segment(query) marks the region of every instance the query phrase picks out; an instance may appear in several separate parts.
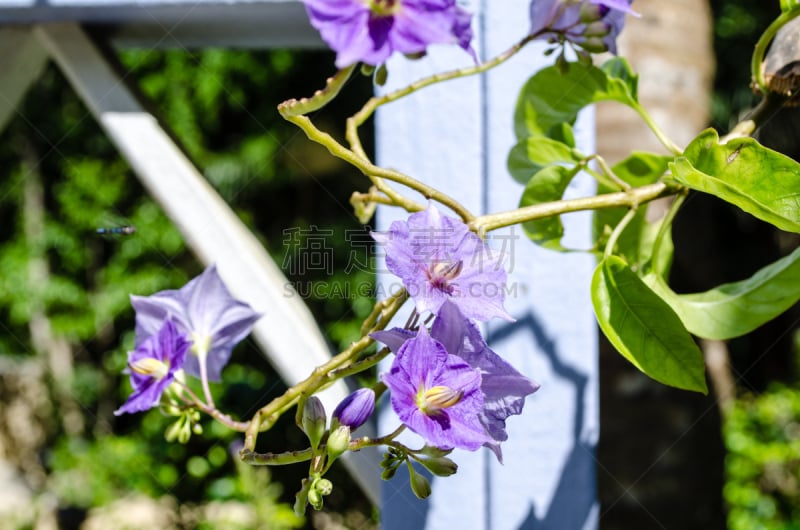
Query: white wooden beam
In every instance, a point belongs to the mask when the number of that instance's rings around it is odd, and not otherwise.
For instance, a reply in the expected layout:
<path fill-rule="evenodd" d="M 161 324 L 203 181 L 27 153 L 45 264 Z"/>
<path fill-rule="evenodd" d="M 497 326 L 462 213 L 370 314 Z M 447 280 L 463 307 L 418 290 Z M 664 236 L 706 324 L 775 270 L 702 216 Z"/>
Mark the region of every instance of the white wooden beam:
<path fill-rule="evenodd" d="M 0 32 L 0 130 L 4 129 L 9 120 L 13 115 L 31 84 L 41 75 L 48 58 L 47 52 L 40 45 L 28 27 L 1 27 Z"/>
<path fill-rule="evenodd" d="M 162 129 L 155 117 L 145 111 L 79 26 L 73 23 L 37 25 L 34 32 L 151 194 L 177 226 L 196 255 L 206 264 L 216 263 L 220 273 L 234 296 L 249 303 L 257 310 L 266 315 L 255 324 L 254 336 L 286 383 L 292 385 L 306 378 L 315 367 L 330 359 L 329 349 L 307 307 L 257 240 Z M 353 455 L 345 461 L 356 479 L 373 501 L 377 499 L 378 475 L 374 454 L 366 451 Z M 347 386 L 341 381 L 319 395 L 329 413 L 347 394 Z"/>

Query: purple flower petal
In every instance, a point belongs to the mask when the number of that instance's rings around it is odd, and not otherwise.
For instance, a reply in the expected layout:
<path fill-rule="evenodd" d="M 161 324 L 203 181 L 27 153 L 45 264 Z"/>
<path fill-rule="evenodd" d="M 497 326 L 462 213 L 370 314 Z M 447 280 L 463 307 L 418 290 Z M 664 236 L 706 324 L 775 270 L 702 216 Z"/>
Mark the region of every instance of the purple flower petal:
<path fill-rule="evenodd" d="M 426 328 L 422 327 L 416 337 L 407 341 L 398 351 L 389 373 L 383 375 L 382 379 L 391 392 L 391 403 L 394 411 L 407 427 L 421 436 L 428 444 L 445 449 L 458 448 L 474 450 L 491 440 L 477 416 L 483 406 L 483 397 L 480 391 L 481 374 L 456 356 L 449 355 L 442 345 L 428 335 Z"/>
<path fill-rule="evenodd" d="M 322 38 L 337 54 L 336 64 L 340 69 L 360 61 L 375 66 L 385 62 L 392 53 L 415 54 L 424 53 L 430 44 L 458 44 L 467 51 L 472 51 L 468 44 L 472 36 L 467 13 L 452 0 L 396 0 L 392 2 L 377 2 L 373 5 L 362 0 L 303 0 L 311 23 L 320 33 Z"/>
<path fill-rule="evenodd" d="M 407 221 L 394 221 L 387 233 L 373 233 L 373 238 L 385 248 L 387 268 L 399 277 L 414 300 L 418 311 L 437 313 L 447 300 L 455 303 L 466 317 L 481 320 L 487 320 L 496 317 L 513 320 L 503 307 L 506 279 L 506 275 L 501 256 L 495 255 L 481 239 L 460 220 L 442 215 L 432 203 L 425 211 L 412 214 Z"/>
<path fill-rule="evenodd" d="M 638 17 L 642 16 L 633 10 L 630 6 L 632 0 L 590 0 L 590 3 L 603 6 L 612 9 L 620 11 Z"/>
<path fill-rule="evenodd" d="M 374 332 L 370 334 L 370 337 L 386 345 L 392 352 L 397 353 L 405 341 L 416 336 L 412 331 L 399 328 L 394 328 L 391 330 L 383 330 Z"/>
<path fill-rule="evenodd" d="M 130 352 L 128 362 L 130 374 L 130 380 L 134 391 L 123 406 L 114 412 L 115 415 L 144 411 L 158 405 L 162 394 L 175 378 L 175 374 L 183 365 L 190 343 L 178 329 L 171 319 L 167 318 L 156 335 L 150 336 L 139 345 L 134 351 Z"/>
<path fill-rule="evenodd" d="M 479 417 L 493 440 L 497 442 L 505 441 L 508 437 L 505 427 L 505 420 L 512 415 L 517 415 L 522 412 L 526 396 L 536 392 L 540 386 L 521 374 L 517 370 L 489 348 L 475 324 L 463 317 L 455 305 L 448 303 L 443 306 L 432 327 L 431 335 L 448 347 L 448 352 L 460 357 L 473 368 L 480 371 L 482 378 L 481 391 L 484 397 L 484 406 Z M 503 459 L 498 446 L 494 449 L 499 461 Z"/>
<path fill-rule="evenodd" d="M 179 290 L 166 290 L 147 297 L 131 295 L 131 301 L 136 313 L 136 327 L 137 345 L 156 333 L 167 316 L 171 315 L 176 327 L 194 342 L 194 350 L 202 343 L 208 347 L 207 358 L 208 379 L 215 381 L 220 379 L 222 369 L 229 360 L 233 347 L 244 338 L 261 315 L 257 313 L 247 304 L 234 299 L 217 273 L 216 266 L 212 265 L 199 276 L 193 279 Z M 189 355 L 184 368 L 188 374 L 199 377 L 200 373 L 197 355 Z"/>
<path fill-rule="evenodd" d="M 473 369 L 479 371 L 481 375 L 480 391 L 483 397 L 483 406 L 479 413 L 479 418 L 491 439 L 483 444 L 493 451 L 502 463 L 500 443 L 508 438 L 505 428 L 506 419 L 510 416 L 521 414 L 526 397 L 539 389 L 539 385 L 524 376 L 488 347 L 476 325 L 464 317 L 455 304 L 447 301 L 441 308 L 432 326 L 430 336 L 449 354 L 459 357 Z M 415 336 L 411 331 L 395 328 L 391 330 L 372 333 L 371 337 L 387 345 L 393 352 L 398 353 L 404 344 L 411 341 Z"/>

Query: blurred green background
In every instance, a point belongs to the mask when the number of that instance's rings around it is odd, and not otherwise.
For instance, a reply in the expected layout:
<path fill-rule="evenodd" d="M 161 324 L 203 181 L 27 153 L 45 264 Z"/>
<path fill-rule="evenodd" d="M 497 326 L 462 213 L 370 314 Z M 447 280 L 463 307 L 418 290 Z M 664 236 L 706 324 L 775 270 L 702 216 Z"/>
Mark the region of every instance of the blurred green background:
<path fill-rule="evenodd" d="M 303 465 L 274 470 L 237 465 L 229 446 L 238 437 L 216 423 L 203 419 L 204 433 L 184 445 L 164 441 L 164 430 L 173 420 L 156 411 L 114 418 L 112 414 L 131 391 L 122 373 L 133 342 L 134 315 L 127 296 L 179 287 L 204 269 L 187 250 L 180 234 L 146 193 L 56 68 L 50 66 L 28 95 L 0 141 L 3 177 L 0 182 L 0 309 L 0 457 L 18 473 L 19 496 L 13 518 L 0 510 L 0 528 L 33 528 L 35 522 L 54 517 L 61 528 L 134 526 L 138 528 L 296 528 L 312 522 L 293 516 L 290 503 L 303 475 Z M 252 52 L 209 49 L 200 52 L 127 50 L 118 54 L 128 82 L 143 93 L 209 181 L 263 243 L 278 264 L 297 274 L 288 278 L 311 291 L 308 302 L 333 350 L 353 340 L 372 303 L 369 298 L 315 298 L 310 286 L 374 285 L 374 274 L 359 266 L 344 272 L 351 256 L 348 240 L 368 234 L 352 213 L 348 198 L 354 189 L 365 189 L 365 182 L 353 171 L 307 141 L 299 131 L 281 119 L 275 109 L 280 101 L 315 91 L 334 65 L 329 53 Z M 225 385 L 214 386 L 220 408 L 244 418 L 286 389 L 249 338 L 237 348 L 224 374 Z M 325 501 L 330 521 L 343 520 L 361 528 L 374 526 L 371 506 L 340 469 L 334 493 Z M 303 237 L 319 235 L 315 227 L 324 228 L 334 273 L 286 266 L 294 258 L 286 228 L 298 227 Z M 355 79 L 343 94 L 344 105 L 318 112 L 316 118 L 333 131 L 372 93 L 369 79 Z M 260 450 L 282 450 L 304 444 L 290 417 L 260 439 Z M 96 228 L 135 225 L 135 235 L 99 237 Z M 136 501 L 158 522 L 138 523 L 126 519 Z"/>
<path fill-rule="evenodd" d="M 203 421 L 205 432 L 185 445 L 166 443 L 163 434 L 170 421 L 157 411 L 118 418 L 112 414 L 131 391 L 122 370 L 133 341 L 133 315 L 127 296 L 179 287 L 203 268 L 188 252 L 179 234 L 145 192 L 60 74 L 51 66 L 35 85 L 0 139 L 0 454 L 0 480 L 9 487 L 0 500 L 0 528 L 32 528 L 48 522 L 62 528 L 199 528 L 375 528 L 375 513 L 344 472 L 338 471 L 324 512 L 304 521 L 291 514 L 292 497 L 304 472 L 303 465 L 270 470 L 239 465 L 231 455 L 231 444 L 238 438 L 214 422 Z M 367 188 L 365 180 L 281 120 L 274 107 L 287 98 L 310 94 L 333 69 L 331 54 L 210 50 L 199 51 L 125 51 L 118 54 L 130 83 L 144 94 L 207 178 L 263 243 L 279 265 L 287 262 L 287 227 L 332 229 L 333 277 L 322 271 L 307 271 L 289 280 L 358 287 L 373 282 L 373 274 L 357 268 L 344 273 L 351 256 L 346 234 L 366 233 L 348 206 L 350 192 Z M 724 423 L 727 482 L 721 493 L 728 504 L 728 527 L 735 529 L 800 529 L 800 393 L 797 370 L 797 340 L 786 346 L 769 354 L 756 385 L 742 387 Z M 756 38 L 778 10 L 755 0 L 713 1 L 718 65 L 712 124 L 724 131 L 754 99 L 749 89 L 748 57 Z M 240 344 L 224 374 L 225 385 L 213 387 L 223 408 L 243 417 L 285 390 L 281 382 L 251 341 Z M 333 348 L 351 341 L 371 304 L 367 298 L 311 298 L 307 302 Z M 370 79 L 358 78 L 343 92 L 342 103 L 317 112 L 314 120 L 336 136 L 343 136 L 342 123 L 371 93 Z M 288 418 L 261 439 L 261 450 L 300 446 L 304 440 Z M 98 238 L 97 227 L 135 225 L 135 236 Z M 746 341 L 731 345 L 734 365 L 752 360 L 737 356 Z M 152 517 L 140 525 L 130 517 L 133 512 Z"/>

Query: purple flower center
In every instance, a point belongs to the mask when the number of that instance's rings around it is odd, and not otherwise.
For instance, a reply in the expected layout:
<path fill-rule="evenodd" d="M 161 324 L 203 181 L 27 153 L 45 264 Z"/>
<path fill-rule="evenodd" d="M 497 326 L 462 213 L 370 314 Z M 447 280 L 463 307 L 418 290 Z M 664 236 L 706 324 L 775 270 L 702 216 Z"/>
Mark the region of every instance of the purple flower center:
<path fill-rule="evenodd" d="M 441 261 L 439 262 L 435 261 L 430 264 L 427 273 L 428 279 L 433 287 L 447 294 L 453 294 L 454 290 L 454 286 L 449 283 L 459 276 L 463 269 L 463 259 L 456 262 Z"/>

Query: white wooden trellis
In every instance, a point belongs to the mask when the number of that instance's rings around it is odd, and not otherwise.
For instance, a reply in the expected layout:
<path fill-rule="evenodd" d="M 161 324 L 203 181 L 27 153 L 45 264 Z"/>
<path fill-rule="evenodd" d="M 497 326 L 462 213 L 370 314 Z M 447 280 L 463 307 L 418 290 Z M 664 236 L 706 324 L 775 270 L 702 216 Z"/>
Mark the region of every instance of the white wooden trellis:
<path fill-rule="evenodd" d="M 0 126 L 5 124 L 49 57 L 53 58 L 149 190 L 180 229 L 193 251 L 206 263 L 216 262 L 234 294 L 271 315 L 256 326 L 254 336 L 288 385 L 300 380 L 331 355 L 305 306 L 297 298 L 283 297 L 285 279 L 258 243 L 118 79 L 80 26 L 91 23 L 117 46 L 174 47 L 224 46 L 273 47 L 322 47 L 298 0 L 0 0 Z M 489 325 L 490 345 L 543 387 L 528 401 L 523 415 L 509 418 L 509 441 L 504 444 L 505 466 L 497 465 L 488 451 L 455 454 L 461 468 L 457 475 L 435 482 L 430 501 L 412 499 L 402 471 L 382 488 L 381 503 L 384 528 L 547 529 L 596 528 L 598 515 L 594 478 L 594 453 L 598 432 L 596 335 L 588 293 L 591 259 L 586 256 L 557 254 L 537 249 L 523 238 L 512 240 L 510 288 L 507 306 L 518 322 Z M 544 64 L 540 49 L 529 49 L 487 76 L 459 80 L 427 90 L 378 112 L 376 143 L 379 161 L 446 188 L 476 213 L 513 208 L 522 192 L 505 171 L 505 157 L 513 142 L 511 118 L 515 96 L 527 77 Z M 528 0 L 473 0 L 469 6 L 475 14 L 476 48 L 484 59 L 504 50 L 526 30 Z M 398 86 L 468 59 L 459 49 L 436 48 L 424 61 L 393 60 L 390 64 L 390 86 Z M 347 462 L 367 494 L 377 502 L 379 488 L 376 455 L 369 452 Z M 577 247 L 589 240 L 588 216 L 578 215 L 564 219 Z M 577 128 L 585 152 L 593 145 L 592 116 L 583 115 Z M 343 384 L 328 390 L 326 405 L 329 411 L 346 392 Z M 575 195 L 589 194 L 592 186 L 581 180 L 569 189 Z M 396 210 L 380 211 L 379 222 L 384 227 L 399 214 Z M 521 236 L 520 230 L 500 237 Z"/>

